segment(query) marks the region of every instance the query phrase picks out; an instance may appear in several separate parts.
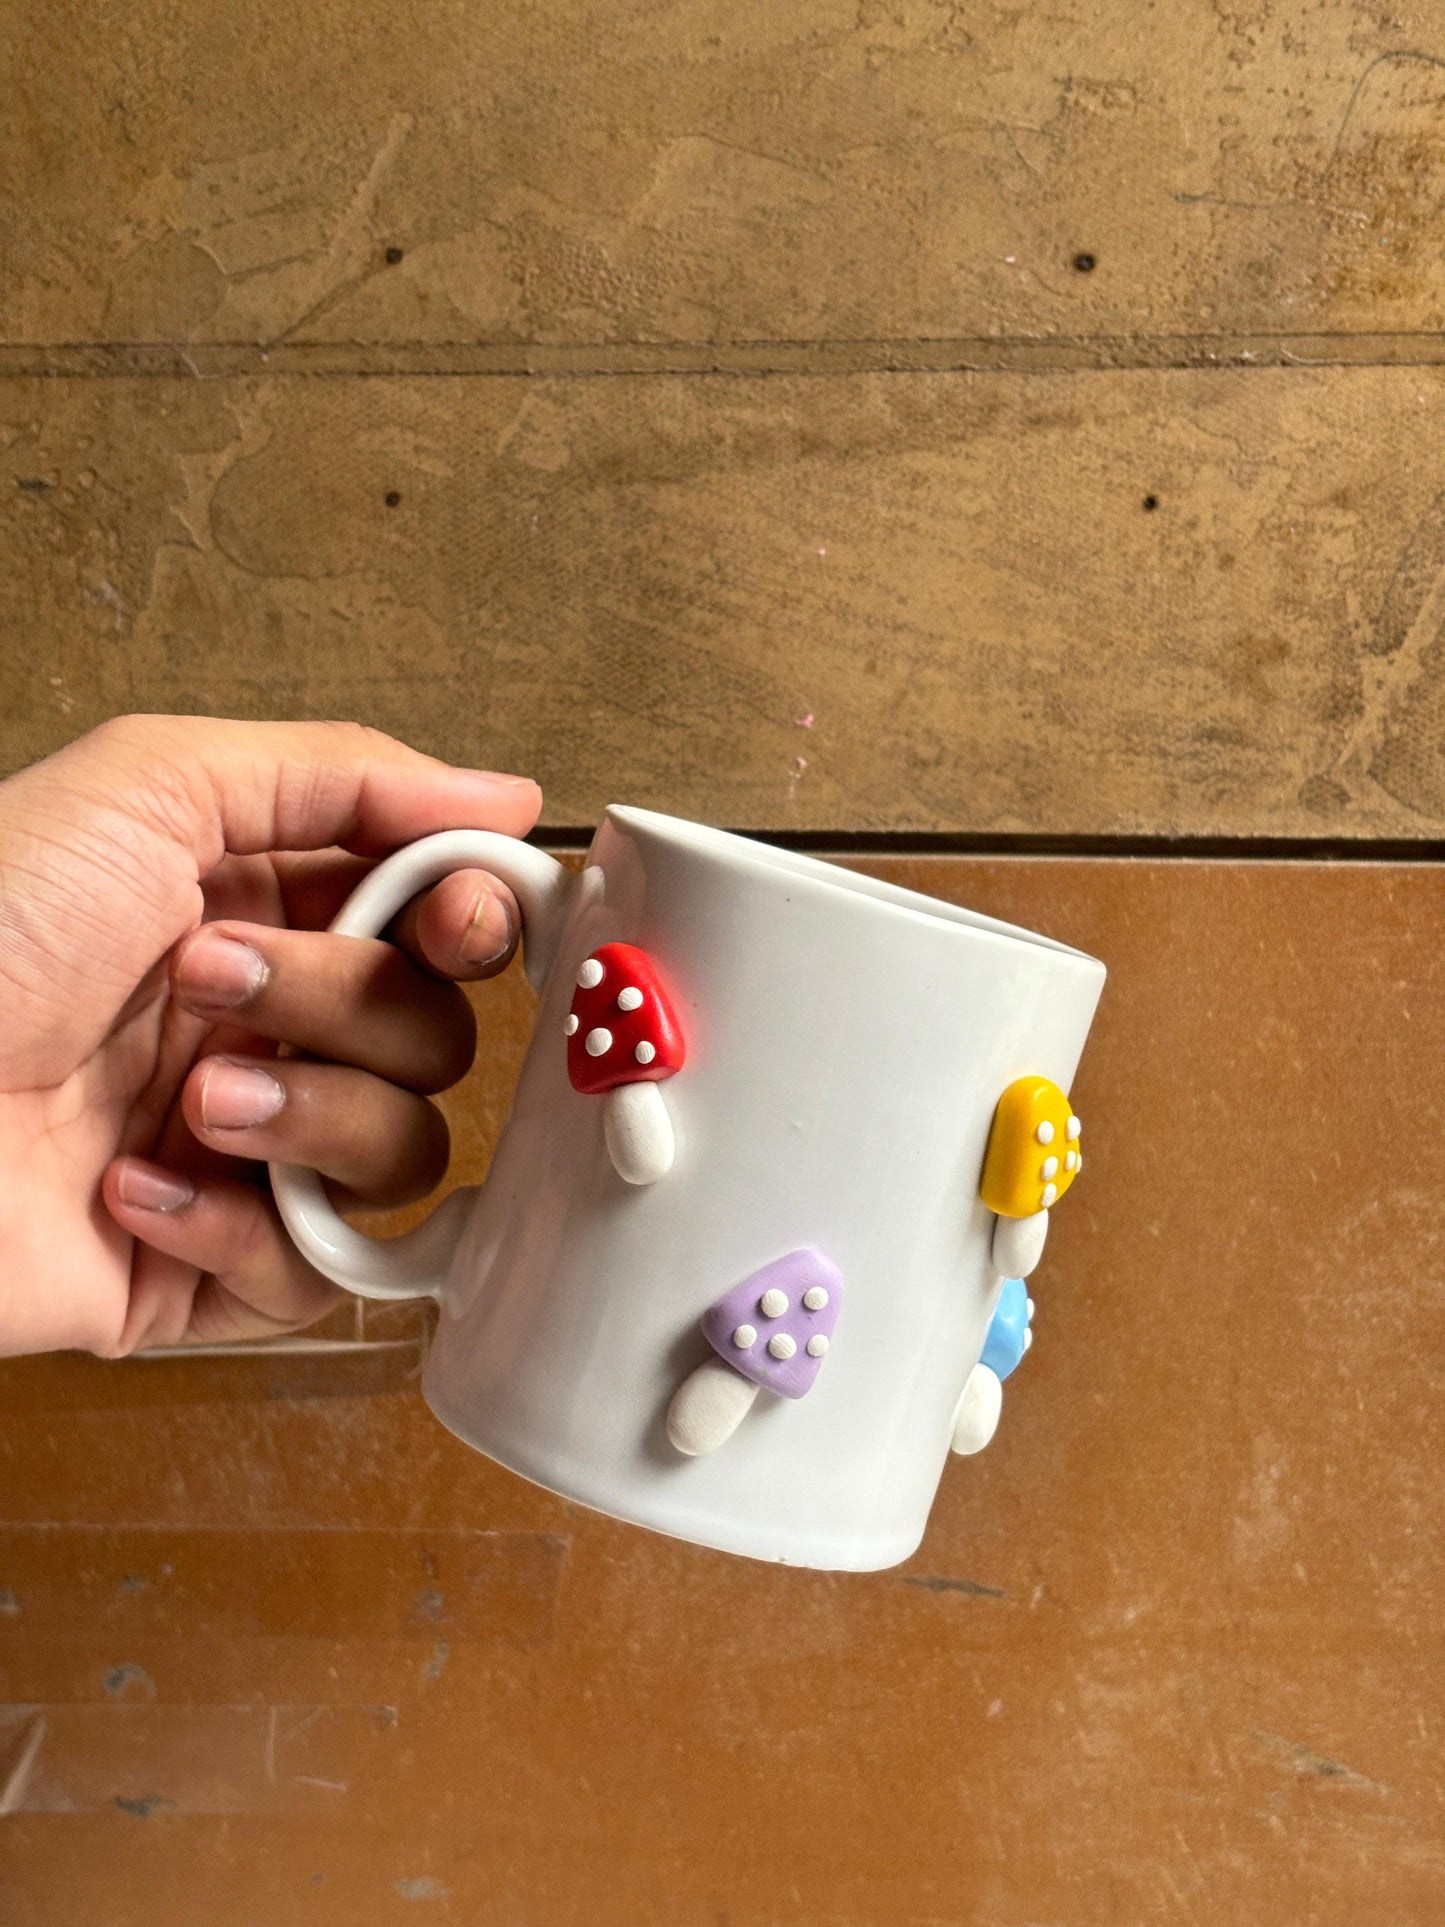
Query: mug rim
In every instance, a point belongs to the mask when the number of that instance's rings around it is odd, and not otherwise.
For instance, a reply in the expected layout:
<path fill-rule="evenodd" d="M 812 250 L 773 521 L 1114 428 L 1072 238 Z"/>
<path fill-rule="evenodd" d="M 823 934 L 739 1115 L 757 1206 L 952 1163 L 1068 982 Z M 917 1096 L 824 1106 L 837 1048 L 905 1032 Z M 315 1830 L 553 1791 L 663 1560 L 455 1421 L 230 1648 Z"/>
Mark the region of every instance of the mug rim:
<path fill-rule="evenodd" d="M 624 831 L 652 836 L 656 841 L 741 865 L 759 873 L 783 874 L 815 889 L 853 899 L 856 903 L 894 912 L 972 935 L 1025 944 L 1105 970 L 1102 960 L 1062 941 L 914 890 L 855 872 L 838 864 L 698 822 L 633 805 L 608 804 L 603 817 Z"/>

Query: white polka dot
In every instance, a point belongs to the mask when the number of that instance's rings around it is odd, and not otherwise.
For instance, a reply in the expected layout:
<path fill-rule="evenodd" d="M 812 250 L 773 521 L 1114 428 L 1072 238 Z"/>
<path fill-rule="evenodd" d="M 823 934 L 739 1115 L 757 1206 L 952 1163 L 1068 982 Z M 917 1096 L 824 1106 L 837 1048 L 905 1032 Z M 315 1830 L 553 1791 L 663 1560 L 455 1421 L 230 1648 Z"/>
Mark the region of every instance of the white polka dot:
<path fill-rule="evenodd" d="M 740 1349 L 747 1349 L 753 1345 L 757 1336 L 756 1330 L 751 1324 L 743 1323 L 736 1328 L 732 1335 L 732 1343 Z"/>
<path fill-rule="evenodd" d="M 1066 1132 L 1068 1139 L 1077 1140 L 1081 1133 L 1081 1119 L 1076 1115 L 1071 1115 L 1067 1123 Z"/>
<path fill-rule="evenodd" d="M 1048 1145 L 1053 1141 L 1055 1134 L 1055 1128 L 1051 1122 L 1044 1120 L 1038 1126 L 1035 1134 L 1038 1142 L 1043 1145 Z"/>
<path fill-rule="evenodd" d="M 1050 1183 L 1044 1186 L 1041 1201 L 1041 1208 L 1047 1209 L 1055 1202 L 1057 1195 L 1057 1188 L 1054 1184 Z"/>
<path fill-rule="evenodd" d="M 619 993 L 617 1000 L 618 1008 L 625 1012 L 630 1012 L 639 1008 L 643 1001 L 642 992 L 634 986 L 628 986 Z"/>
<path fill-rule="evenodd" d="M 826 1354 L 829 1347 L 829 1341 L 826 1335 L 819 1333 L 809 1339 L 806 1348 L 808 1355 L 815 1358 L 819 1358 Z"/>
<path fill-rule="evenodd" d="M 1043 1180 L 1047 1181 L 1055 1177 L 1059 1167 L 1059 1161 L 1057 1157 L 1051 1155 L 1044 1160 L 1040 1168 L 1040 1174 Z"/>
<path fill-rule="evenodd" d="M 1077 1155 L 1076 1164 L 1076 1174 L 1082 1171 L 1082 1154 L 1080 1151 Z"/>
<path fill-rule="evenodd" d="M 569 1013 L 564 1023 L 564 1034 L 569 1037 L 575 1035 L 579 1027 L 579 1019 L 575 1013 Z"/>
<path fill-rule="evenodd" d="M 776 1288 L 769 1288 L 762 1296 L 759 1302 L 759 1307 L 764 1316 L 775 1319 L 785 1314 L 789 1308 L 789 1301 L 785 1293 Z"/>
<path fill-rule="evenodd" d="M 651 1064 L 656 1056 L 656 1048 L 650 1042 L 643 1040 L 635 1046 L 633 1055 L 637 1063 L 645 1066 Z"/>
<path fill-rule="evenodd" d="M 589 958 L 580 967 L 577 977 L 577 984 L 584 989 L 593 989 L 601 983 L 604 973 L 603 967 L 597 959 Z"/>
<path fill-rule="evenodd" d="M 792 1358 L 796 1350 L 796 1342 L 786 1333 L 779 1333 L 769 1340 L 768 1347 L 769 1352 L 776 1360 L 785 1361 Z"/>
<path fill-rule="evenodd" d="M 1029 1297 L 1026 1301 L 1027 1313 L 1027 1321 L 1031 1323 L 1035 1314 L 1035 1302 Z"/>
<path fill-rule="evenodd" d="M 1023 1339 L 1023 1349 L 1026 1351 L 1031 1348 L 1033 1341 L 1033 1333 L 1030 1328 L 1026 1328 Z"/>
<path fill-rule="evenodd" d="M 590 1056 L 599 1057 L 605 1054 L 613 1045 L 613 1034 L 602 1026 L 589 1031 L 585 1039 L 585 1049 Z"/>
<path fill-rule="evenodd" d="M 818 1311 L 826 1307 L 829 1301 L 829 1295 L 826 1289 L 820 1286 L 815 1286 L 806 1291 L 803 1298 L 803 1305 L 810 1311 Z"/>
<path fill-rule="evenodd" d="M 1065 1170 L 1071 1172 L 1075 1170 L 1078 1160 L 1078 1154 L 1073 1150 L 1069 1150 L 1066 1155 L 1065 1160 Z"/>

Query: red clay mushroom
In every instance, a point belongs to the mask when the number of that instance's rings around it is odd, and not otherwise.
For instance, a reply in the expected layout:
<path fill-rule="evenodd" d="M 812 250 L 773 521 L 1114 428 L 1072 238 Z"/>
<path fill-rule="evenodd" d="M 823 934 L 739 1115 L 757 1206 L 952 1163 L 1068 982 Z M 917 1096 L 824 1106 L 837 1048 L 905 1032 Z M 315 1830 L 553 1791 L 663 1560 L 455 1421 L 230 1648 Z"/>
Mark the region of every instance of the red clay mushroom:
<path fill-rule="evenodd" d="M 604 1097 L 604 1135 L 614 1167 L 628 1183 L 649 1185 L 670 1170 L 675 1152 L 675 1134 L 658 1084 L 675 1074 L 685 1062 L 685 1045 L 680 1027 L 652 960 L 642 949 L 622 942 L 602 945 L 582 964 L 565 1029 L 568 1040 L 568 1073 L 575 1090 Z"/>

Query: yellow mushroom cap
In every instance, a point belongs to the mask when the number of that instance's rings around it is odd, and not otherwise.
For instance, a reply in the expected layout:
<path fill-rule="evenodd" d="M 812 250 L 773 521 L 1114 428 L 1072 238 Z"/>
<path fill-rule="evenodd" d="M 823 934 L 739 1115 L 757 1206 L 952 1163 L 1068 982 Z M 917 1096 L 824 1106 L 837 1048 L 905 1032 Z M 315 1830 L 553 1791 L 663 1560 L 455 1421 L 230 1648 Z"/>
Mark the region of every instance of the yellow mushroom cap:
<path fill-rule="evenodd" d="M 1048 1078 L 1029 1076 L 1018 1079 L 1005 1090 L 997 1105 L 986 1152 L 980 1188 L 984 1204 L 1001 1217 L 1022 1218 L 1048 1208 L 1070 1188 L 1081 1166 L 1081 1127 L 1064 1092 Z"/>

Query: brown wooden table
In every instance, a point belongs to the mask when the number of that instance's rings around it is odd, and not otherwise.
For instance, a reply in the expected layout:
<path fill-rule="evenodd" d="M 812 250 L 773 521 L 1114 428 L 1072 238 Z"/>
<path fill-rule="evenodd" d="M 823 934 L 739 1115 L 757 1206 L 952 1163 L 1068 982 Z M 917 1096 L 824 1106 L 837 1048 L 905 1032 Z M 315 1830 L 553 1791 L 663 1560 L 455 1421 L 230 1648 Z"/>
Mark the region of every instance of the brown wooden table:
<path fill-rule="evenodd" d="M 1445 1916 L 1440 1496 L 1442 1029 L 1445 269 L 1437 242 L 1445 127 L 1445 38 L 1434 7 L 1077 4 L 1066 15 L 930 3 L 347 5 L 13 0 L 0 61 L 0 763 L 12 769 L 117 710 L 362 716 L 440 754 L 538 773 L 552 842 L 571 848 L 614 796 L 776 834 L 1095 950 L 1112 975 L 1075 1093 L 1095 1150 L 1037 1279 L 1038 1339 L 987 1454 L 949 1468 L 923 1550 L 903 1571 L 852 1578 L 767 1569 L 618 1528 L 525 1485 L 457 1444 L 420 1405 L 416 1314 L 371 1307 L 268 1351 L 108 1364 L 67 1355 L 0 1367 L 0 1917 L 8 1927 L 346 1927 L 422 1920 L 499 1927 L 1075 1927 L 1198 1920 L 1214 1927 L 1432 1927 Z M 484 1169 L 531 1019 L 513 978 L 480 993 L 482 1063 L 448 1101 L 464 1180 Z"/>

